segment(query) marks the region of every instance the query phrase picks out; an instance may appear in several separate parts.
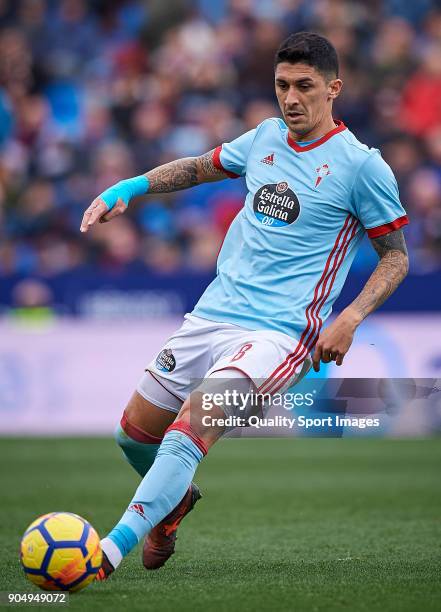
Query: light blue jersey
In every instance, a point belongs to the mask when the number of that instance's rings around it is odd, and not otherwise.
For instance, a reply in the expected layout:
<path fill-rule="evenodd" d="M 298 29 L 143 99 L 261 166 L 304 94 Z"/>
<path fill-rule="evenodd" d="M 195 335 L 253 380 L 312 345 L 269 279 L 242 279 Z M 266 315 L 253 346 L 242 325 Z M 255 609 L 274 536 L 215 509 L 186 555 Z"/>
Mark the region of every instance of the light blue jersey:
<path fill-rule="evenodd" d="M 371 238 L 380 236 L 407 224 L 407 216 L 400 202 L 396 181 L 391 170 L 378 151 L 360 143 L 341 121 L 328 134 L 305 146 L 301 146 L 290 138 L 286 124 L 280 119 L 272 118 L 264 121 L 255 129 L 216 149 L 213 155 L 214 164 L 232 177 L 245 176 L 248 190 L 244 206 L 231 224 L 218 257 L 216 277 L 206 290 L 195 307 L 193 314 L 210 320 L 235 324 L 250 329 L 274 329 L 296 337 L 310 350 L 317 340 L 323 322 L 331 313 L 333 304 L 340 292 L 365 230 Z"/>

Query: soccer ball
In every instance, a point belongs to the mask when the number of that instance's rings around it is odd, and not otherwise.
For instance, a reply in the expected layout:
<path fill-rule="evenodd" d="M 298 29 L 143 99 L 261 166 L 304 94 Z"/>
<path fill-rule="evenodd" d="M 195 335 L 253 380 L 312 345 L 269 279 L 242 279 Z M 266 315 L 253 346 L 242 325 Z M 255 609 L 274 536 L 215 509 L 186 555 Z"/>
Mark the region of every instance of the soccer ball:
<path fill-rule="evenodd" d="M 30 524 L 25 532 L 21 541 L 20 553 L 21 563 L 28 579 L 45 590 L 79 591 L 92 582 L 101 566 L 102 560 L 102 553 L 98 534 L 86 520 L 75 514 L 63 512 L 54 512 L 43 515 Z"/>

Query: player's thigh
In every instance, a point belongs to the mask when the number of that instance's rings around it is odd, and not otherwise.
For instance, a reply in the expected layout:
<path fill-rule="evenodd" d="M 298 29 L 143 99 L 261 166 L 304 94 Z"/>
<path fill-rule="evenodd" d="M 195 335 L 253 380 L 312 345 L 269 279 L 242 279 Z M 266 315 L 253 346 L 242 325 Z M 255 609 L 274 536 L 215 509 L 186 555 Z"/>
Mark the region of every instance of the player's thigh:
<path fill-rule="evenodd" d="M 156 437 L 162 437 L 166 429 L 173 423 L 177 416 L 176 412 L 171 411 L 158 406 L 143 397 L 135 390 L 124 411 L 129 422 L 143 431 L 148 433 Z"/>
<path fill-rule="evenodd" d="M 148 365 L 146 369 L 146 374 L 141 380 L 137 388 L 141 395 L 147 399 L 152 399 L 144 393 L 145 384 L 151 385 L 148 372 L 172 395 L 181 401 L 179 408 L 214 361 L 212 347 L 214 337 L 218 324 L 197 317 L 187 316 L 181 328 L 168 339 L 159 353 Z"/>

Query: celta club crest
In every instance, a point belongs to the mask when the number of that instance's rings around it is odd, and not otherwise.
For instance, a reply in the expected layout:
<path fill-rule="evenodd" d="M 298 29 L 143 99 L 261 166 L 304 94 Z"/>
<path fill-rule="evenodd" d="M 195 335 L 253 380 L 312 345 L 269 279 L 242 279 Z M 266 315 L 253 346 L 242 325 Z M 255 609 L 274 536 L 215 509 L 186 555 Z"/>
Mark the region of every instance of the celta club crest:
<path fill-rule="evenodd" d="M 323 165 L 317 168 L 316 171 L 318 176 L 317 176 L 315 184 L 315 188 L 317 188 L 325 176 L 329 175 L 330 173 L 329 165 L 327 164 L 323 164 Z"/>
<path fill-rule="evenodd" d="M 276 192 L 279 194 L 281 194 L 285 192 L 289 187 L 288 183 L 285 181 L 281 182 L 279 182 L 276 186 Z"/>

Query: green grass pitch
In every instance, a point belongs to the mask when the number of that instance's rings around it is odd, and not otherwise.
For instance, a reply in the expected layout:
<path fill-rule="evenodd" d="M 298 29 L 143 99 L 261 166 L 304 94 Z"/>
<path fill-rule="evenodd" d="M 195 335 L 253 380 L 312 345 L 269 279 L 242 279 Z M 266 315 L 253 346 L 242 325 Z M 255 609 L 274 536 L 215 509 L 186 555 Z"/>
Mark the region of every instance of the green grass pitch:
<path fill-rule="evenodd" d="M 216 445 L 201 465 L 196 480 L 205 495 L 180 528 L 176 555 L 158 572 L 145 572 L 140 561 L 140 550 L 135 551 L 108 582 L 94 584 L 71 597 L 70 610 L 217 611 L 335 611 L 434 611 L 440 609 L 440 500 L 441 439 L 414 440 L 346 439 L 242 440 L 230 439 Z M 101 535 L 106 533 L 120 516 L 135 489 L 137 478 L 110 439 L 1 439 L 0 443 L 1 535 L 0 591 L 32 591 L 19 566 L 17 551 L 22 532 L 37 515 L 56 510 L 74 511 L 91 521 Z"/>

